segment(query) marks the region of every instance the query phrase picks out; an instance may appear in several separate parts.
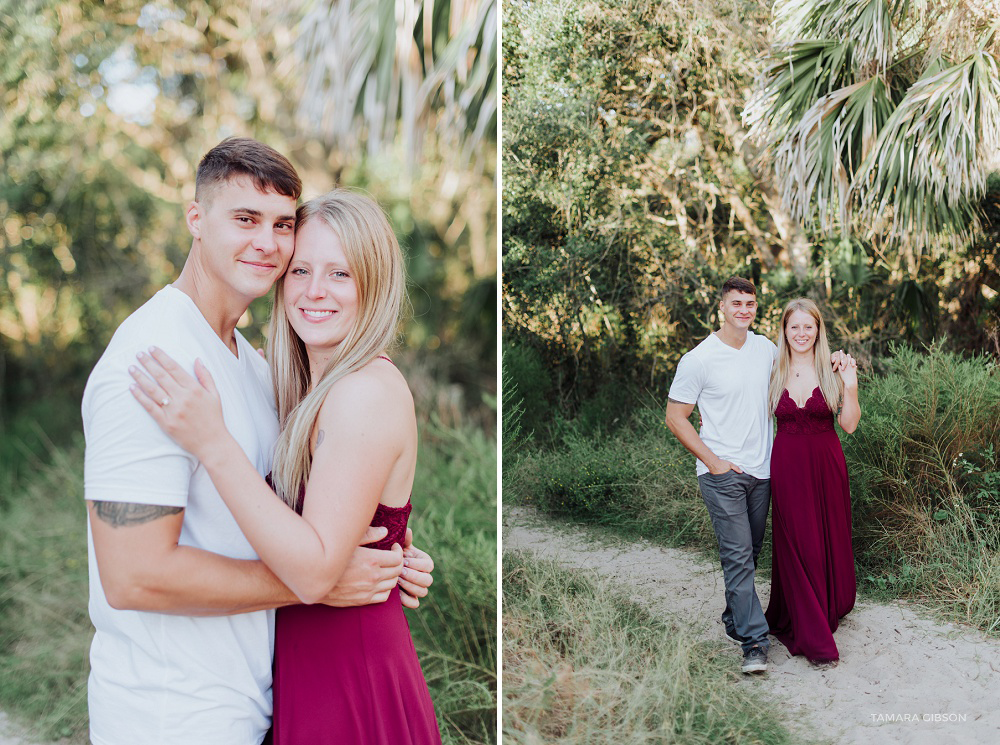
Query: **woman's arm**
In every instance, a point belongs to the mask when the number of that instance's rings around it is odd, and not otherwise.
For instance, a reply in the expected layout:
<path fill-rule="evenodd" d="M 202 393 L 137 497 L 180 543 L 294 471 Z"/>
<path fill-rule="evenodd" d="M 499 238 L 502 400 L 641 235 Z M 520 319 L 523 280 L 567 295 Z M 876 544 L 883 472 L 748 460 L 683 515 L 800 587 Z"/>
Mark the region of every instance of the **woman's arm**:
<path fill-rule="evenodd" d="M 226 430 L 217 393 L 210 375 L 200 362 L 196 363 L 197 382 L 161 352 L 153 351 L 154 358 L 140 358 L 156 385 L 137 373 L 133 393 L 165 431 L 200 460 L 251 545 L 271 571 L 305 603 L 323 602 L 346 568 L 373 515 L 392 466 L 400 452 L 400 428 L 393 423 L 398 414 L 385 405 L 384 384 L 368 375 L 355 374 L 340 381 L 325 401 L 318 418 L 318 431 L 336 434 L 322 438 L 315 450 L 304 515 L 298 515 L 271 491 L 233 437 Z M 159 404 L 164 398 L 172 399 L 166 407 Z"/>
<path fill-rule="evenodd" d="M 857 365 L 856 361 L 851 355 L 845 355 L 840 362 L 838 371 L 844 384 L 843 401 L 838 421 L 842 429 L 849 434 L 855 432 L 861 417 L 861 411 L 858 396 L 858 388 Z"/>
<path fill-rule="evenodd" d="M 322 406 L 317 425 L 318 434 L 302 516 L 294 512 L 255 476 L 256 471 L 232 436 L 223 439 L 199 457 L 244 534 L 267 566 L 305 603 L 319 603 L 339 579 L 374 514 L 391 469 L 401 450 L 392 430 L 387 424 L 379 383 L 355 374 L 337 383 Z"/>

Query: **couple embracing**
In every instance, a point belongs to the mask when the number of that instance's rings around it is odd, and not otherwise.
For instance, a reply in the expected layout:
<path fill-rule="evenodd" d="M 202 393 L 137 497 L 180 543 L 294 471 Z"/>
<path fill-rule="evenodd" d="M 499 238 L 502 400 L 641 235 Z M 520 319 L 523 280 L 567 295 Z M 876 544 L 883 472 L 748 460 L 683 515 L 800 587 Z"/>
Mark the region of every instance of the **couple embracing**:
<path fill-rule="evenodd" d="M 339 189 L 298 206 L 302 183 L 289 160 L 261 142 L 242 138 L 225 140 L 206 154 L 198 166 L 194 199 L 185 210 L 192 246 L 180 276 L 122 323 L 88 380 L 82 407 L 86 439 L 85 484 L 89 523 L 90 613 L 95 628 L 88 688 L 91 741 L 96 745 L 257 745 L 267 738 L 277 745 L 356 743 L 440 744 L 435 715 L 402 609 L 417 606 L 431 582 L 432 560 L 410 543 L 407 525 L 417 449 L 414 405 L 406 382 L 387 355 L 395 337 L 405 288 L 401 250 L 381 208 L 365 195 Z M 268 293 L 277 281 L 266 362 L 235 328 L 251 301 Z"/>
<path fill-rule="evenodd" d="M 757 311 L 756 287 L 748 280 L 735 277 L 724 282 L 719 303 L 723 326 L 682 358 L 669 391 L 666 418 L 669 428 L 696 458 L 699 486 L 716 534 L 725 584 L 726 607 L 722 615 L 726 637 L 743 648 L 743 673 L 766 672 L 770 631 L 795 655 L 801 654 L 817 665 L 834 665 L 840 656 L 833 635 L 840 619 L 854 607 L 856 589 L 851 537 L 850 491 L 843 452 L 834 425 L 835 416 L 843 431 L 853 433 L 861 417 L 856 360 L 843 352 L 830 353 L 824 321 L 814 301 L 804 298 L 792 299 L 784 309 L 777 344 L 749 330 Z M 770 603 L 763 611 L 754 584 L 756 564 L 763 542 L 768 511 L 773 498 L 772 540 L 773 552 Z M 697 404 L 703 425 L 697 432 L 688 418 Z M 772 451 L 773 418 L 778 423 Z"/>

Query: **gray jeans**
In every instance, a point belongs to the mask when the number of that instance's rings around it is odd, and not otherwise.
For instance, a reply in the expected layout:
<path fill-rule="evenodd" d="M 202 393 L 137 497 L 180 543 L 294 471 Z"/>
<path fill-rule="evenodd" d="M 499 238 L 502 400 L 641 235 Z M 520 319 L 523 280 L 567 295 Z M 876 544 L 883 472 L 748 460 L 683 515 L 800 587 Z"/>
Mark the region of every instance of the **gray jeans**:
<path fill-rule="evenodd" d="M 756 644 L 768 650 L 768 626 L 754 584 L 755 570 L 763 542 L 770 498 L 770 481 L 730 471 L 717 475 L 708 473 L 698 477 L 701 494 L 709 512 L 718 543 L 725 584 L 726 606 L 721 618 L 728 631 L 741 639 L 744 653 Z"/>

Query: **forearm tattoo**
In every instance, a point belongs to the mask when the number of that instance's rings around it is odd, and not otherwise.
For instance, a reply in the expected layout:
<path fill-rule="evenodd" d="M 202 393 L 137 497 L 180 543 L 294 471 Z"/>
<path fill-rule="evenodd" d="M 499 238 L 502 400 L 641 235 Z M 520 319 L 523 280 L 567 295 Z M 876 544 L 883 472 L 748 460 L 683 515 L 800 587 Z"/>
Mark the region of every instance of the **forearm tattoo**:
<path fill-rule="evenodd" d="M 167 515 L 177 514 L 183 511 L 183 507 L 100 501 L 93 501 L 94 512 L 101 520 L 114 527 L 143 524 Z"/>

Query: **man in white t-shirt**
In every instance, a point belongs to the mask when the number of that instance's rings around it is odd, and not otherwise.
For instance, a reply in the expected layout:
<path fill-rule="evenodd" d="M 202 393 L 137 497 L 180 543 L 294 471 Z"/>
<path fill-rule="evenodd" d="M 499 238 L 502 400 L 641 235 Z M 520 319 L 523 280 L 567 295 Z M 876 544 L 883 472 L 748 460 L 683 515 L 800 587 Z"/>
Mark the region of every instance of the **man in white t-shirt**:
<path fill-rule="evenodd" d="M 762 547 L 770 497 L 770 460 L 772 437 L 772 424 L 768 403 L 768 384 L 777 347 L 769 340 L 748 330 L 757 312 L 756 288 L 749 280 L 733 277 L 723 284 L 719 306 L 723 321 L 721 329 L 710 335 L 682 358 L 669 391 L 666 418 L 668 427 L 697 459 L 698 484 L 716 533 L 725 583 L 726 605 L 722 618 L 727 638 L 742 645 L 744 659 L 741 670 L 746 673 L 766 672 L 769 629 L 754 586 L 756 560 Z M 699 435 L 689 420 L 696 403 L 703 421 Z"/>
<path fill-rule="evenodd" d="M 82 407 L 86 444 L 85 468 L 90 572 L 90 613 L 95 627 L 88 692 L 92 742 L 96 745 L 258 745 L 270 726 L 273 609 L 299 600 L 259 561 L 198 461 L 167 437 L 131 395 L 129 369 L 137 355 L 155 344 L 190 371 L 197 357 L 208 366 L 220 393 L 227 425 L 262 475 L 267 474 L 279 429 L 268 367 L 235 327 L 252 300 L 267 293 L 285 268 L 293 250 L 295 212 L 302 185 L 291 163 L 274 150 L 254 140 L 229 138 L 208 152 L 199 165 L 195 197 L 185 214 L 193 245 L 180 276 L 122 323 L 88 380 Z M 324 602 L 344 606 L 383 601 L 397 581 L 405 591 L 403 602 L 413 608 L 429 586 L 432 561 L 417 549 L 382 551 L 357 547 L 348 570 Z M 365 537 L 367 542 L 385 535 L 381 527 Z"/>

